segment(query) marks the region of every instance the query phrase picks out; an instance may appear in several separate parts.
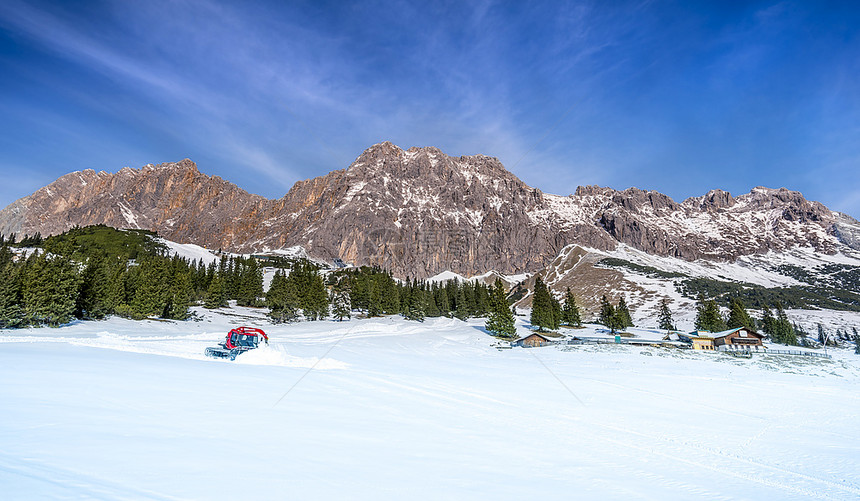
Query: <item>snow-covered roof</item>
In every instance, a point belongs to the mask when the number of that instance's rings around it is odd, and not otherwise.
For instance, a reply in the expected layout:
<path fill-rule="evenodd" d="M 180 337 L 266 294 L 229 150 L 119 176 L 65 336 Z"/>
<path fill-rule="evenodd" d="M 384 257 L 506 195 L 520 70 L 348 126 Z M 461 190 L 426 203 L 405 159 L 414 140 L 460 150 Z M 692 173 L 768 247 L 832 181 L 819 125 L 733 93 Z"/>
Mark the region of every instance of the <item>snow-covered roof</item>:
<path fill-rule="evenodd" d="M 764 337 L 753 330 L 745 327 L 739 327 L 730 329 L 716 333 L 711 335 L 714 339 L 727 336 L 741 330 L 745 330 L 751 334 L 757 337 L 762 338 Z"/>

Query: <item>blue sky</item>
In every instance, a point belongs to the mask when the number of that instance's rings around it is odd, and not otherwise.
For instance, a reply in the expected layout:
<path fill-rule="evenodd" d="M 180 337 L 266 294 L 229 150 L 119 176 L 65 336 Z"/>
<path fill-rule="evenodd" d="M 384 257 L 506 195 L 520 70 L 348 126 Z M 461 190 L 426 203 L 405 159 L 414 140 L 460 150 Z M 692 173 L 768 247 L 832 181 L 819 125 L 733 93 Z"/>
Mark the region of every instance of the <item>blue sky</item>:
<path fill-rule="evenodd" d="M 758 185 L 793 188 L 836 209 L 860 218 L 860 8 L 853 2 L 432 2 L 312 2 L 98 1 L 52 2 L 3 0 L 0 11 L 0 207 L 30 193 L 67 172 L 89 168 L 114 172 L 120 168 L 192 158 L 203 172 L 228 179 L 247 190 L 276 199 L 297 181 L 345 167 L 369 145 L 388 139 L 402 147 L 437 146 L 450 155 L 485 154 L 497 157 L 524 181 L 549 193 L 569 194 L 580 184 L 656 189 L 680 201 L 718 187 L 739 195 Z"/>

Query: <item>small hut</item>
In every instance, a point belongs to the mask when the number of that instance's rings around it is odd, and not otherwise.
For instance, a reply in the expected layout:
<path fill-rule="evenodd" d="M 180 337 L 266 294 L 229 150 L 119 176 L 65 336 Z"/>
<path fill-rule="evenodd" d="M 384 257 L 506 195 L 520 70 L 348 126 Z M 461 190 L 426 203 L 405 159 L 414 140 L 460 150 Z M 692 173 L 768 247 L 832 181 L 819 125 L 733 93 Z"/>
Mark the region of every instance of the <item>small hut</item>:
<path fill-rule="evenodd" d="M 536 347 L 545 346 L 553 343 L 550 339 L 538 333 L 534 332 L 522 338 L 518 339 L 512 343 L 513 346 L 526 347 Z"/>

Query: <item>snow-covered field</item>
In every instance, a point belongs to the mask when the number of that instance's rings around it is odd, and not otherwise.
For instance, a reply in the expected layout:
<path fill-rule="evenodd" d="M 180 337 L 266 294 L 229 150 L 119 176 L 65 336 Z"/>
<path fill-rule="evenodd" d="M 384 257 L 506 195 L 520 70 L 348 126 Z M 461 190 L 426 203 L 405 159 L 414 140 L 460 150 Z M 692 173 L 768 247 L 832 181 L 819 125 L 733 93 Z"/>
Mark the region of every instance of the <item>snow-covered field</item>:
<path fill-rule="evenodd" d="M 79 323 L 58 329 L 0 331 L 0 498 L 9 499 L 529 499 L 856 499 L 860 498 L 860 356 L 837 349 L 833 360 L 762 355 L 746 361 L 721 354 L 609 345 L 498 350 L 479 322 L 435 318 L 422 324 L 391 318 L 271 326 L 253 309 L 224 309 L 198 322 L 135 322 L 119 319 Z M 271 344 L 231 362 L 204 358 L 202 350 L 220 340 L 230 327 L 242 324 L 263 326 L 271 338 Z"/>

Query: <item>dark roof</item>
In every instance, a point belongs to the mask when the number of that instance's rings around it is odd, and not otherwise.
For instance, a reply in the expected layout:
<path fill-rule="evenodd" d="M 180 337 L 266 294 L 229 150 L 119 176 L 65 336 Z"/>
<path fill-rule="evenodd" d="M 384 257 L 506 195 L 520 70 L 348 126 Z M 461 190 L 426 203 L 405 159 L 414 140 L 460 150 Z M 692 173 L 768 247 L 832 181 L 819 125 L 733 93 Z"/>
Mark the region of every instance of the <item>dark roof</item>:
<path fill-rule="evenodd" d="M 533 332 L 523 337 L 516 340 L 517 342 L 522 341 L 528 338 L 533 336 L 537 336 L 547 341 L 551 341 L 552 340 L 536 332 Z"/>

